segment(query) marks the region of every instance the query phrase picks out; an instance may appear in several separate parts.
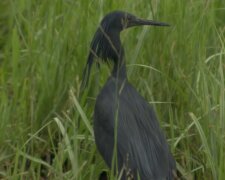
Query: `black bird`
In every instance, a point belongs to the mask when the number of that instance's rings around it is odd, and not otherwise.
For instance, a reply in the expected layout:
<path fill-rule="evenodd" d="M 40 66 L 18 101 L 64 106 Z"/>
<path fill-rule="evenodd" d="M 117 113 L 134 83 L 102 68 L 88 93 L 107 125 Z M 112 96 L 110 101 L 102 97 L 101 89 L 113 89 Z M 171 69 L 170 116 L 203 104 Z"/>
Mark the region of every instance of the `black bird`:
<path fill-rule="evenodd" d="M 126 71 L 124 49 L 121 43 L 120 36 L 121 31 L 130 27 L 143 25 L 168 26 L 168 24 L 149 20 L 140 19 L 129 13 L 120 11 L 115 11 L 106 15 L 101 22 L 97 30 L 91 43 L 90 52 L 88 56 L 87 63 L 84 71 L 83 86 L 87 85 L 91 68 L 95 58 L 101 59 L 104 62 L 113 62 L 113 67 L 112 72 L 97 98 L 94 113 L 94 132 L 96 144 L 100 153 L 109 167 L 119 174 L 123 174 L 121 179 L 138 179 L 138 177 L 142 180 L 151 180 L 174 179 L 173 173 L 176 168 L 174 159 L 170 152 L 167 142 L 161 130 L 155 114 L 152 108 L 149 104 L 135 89 L 128 81 Z"/>

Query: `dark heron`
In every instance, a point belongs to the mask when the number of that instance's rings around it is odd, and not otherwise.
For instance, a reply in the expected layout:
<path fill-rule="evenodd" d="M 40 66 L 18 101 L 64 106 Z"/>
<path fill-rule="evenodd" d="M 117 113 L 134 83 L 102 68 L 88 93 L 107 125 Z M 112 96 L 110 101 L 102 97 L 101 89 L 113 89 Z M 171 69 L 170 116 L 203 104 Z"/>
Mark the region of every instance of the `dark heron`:
<path fill-rule="evenodd" d="M 140 19 L 127 12 L 116 11 L 106 15 L 98 28 L 91 43 L 90 51 L 84 72 L 83 85 L 87 84 L 93 62 L 96 57 L 104 62 L 113 62 L 113 67 L 112 72 L 97 98 L 94 113 L 94 132 L 96 144 L 99 151 L 108 166 L 121 175 L 122 179 L 138 179 L 139 176 L 141 180 L 152 180 L 173 179 L 173 172 L 176 168 L 174 159 L 170 152 L 167 142 L 157 120 L 156 116 L 152 108 L 149 104 L 135 89 L 127 80 L 124 50 L 120 38 L 120 32 L 125 29 L 131 27 L 144 25 L 163 26 L 168 26 L 168 24 L 149 20 Z"/>

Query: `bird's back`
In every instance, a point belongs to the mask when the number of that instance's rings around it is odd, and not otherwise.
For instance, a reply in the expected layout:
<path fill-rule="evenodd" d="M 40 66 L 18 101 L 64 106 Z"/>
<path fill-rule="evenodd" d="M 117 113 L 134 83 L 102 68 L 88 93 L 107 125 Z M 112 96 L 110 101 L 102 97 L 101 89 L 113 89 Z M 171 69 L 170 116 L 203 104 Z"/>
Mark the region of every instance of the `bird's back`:
<path fill-rule="evenodd" d="M 99 150 L 107 164 L 111 167 L 112 165 L 113 150 L 116 138 L 117 142 L 117 149 L 118 169 L 121 170 L 124 166 L 126 173 L 124 174 L 131 172 L 136 178 L 137 172 L 142 180 L 156 179 L 172 179 L 172 170 L 175 169 L 175 162 L 170 152 L 165 138 L 160 128 L 154 112 L 150 105 L 145 100 L 126 80 L 117 80 L 113 77 L 110 77 L 97 98 L 96 102 L 94 118 L 94 127 L 96 143 Z"/>

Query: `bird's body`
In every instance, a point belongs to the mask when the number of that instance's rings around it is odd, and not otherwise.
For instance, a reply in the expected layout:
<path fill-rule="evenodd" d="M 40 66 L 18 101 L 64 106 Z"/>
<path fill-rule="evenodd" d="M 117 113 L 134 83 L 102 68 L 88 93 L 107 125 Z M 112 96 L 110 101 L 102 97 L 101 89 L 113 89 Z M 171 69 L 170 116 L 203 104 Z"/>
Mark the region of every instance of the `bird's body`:
<path fill-rule="evenodd" d="M 124 51 L 120 41 L 119 32 L 125 28 L 118 27 L 124 20 L 137 21 L 136 17 L 127 13 L 121 12 L 115 12 L 106 16 L 103 20 L 100 28 L 96 33 L 91 46 L 92 50 L 95 54 L 90 52 L 86 69 L 88 74 L 94 57 L 96 55 L 104 60 L 113 60 L 114 66 L 112 74 L 108 79 L 98 96 L 96 102 L 94 114 L 94 131 L 96 144 L 107 165 L 112 168 L 116 166 L 119 173 L 122 171 L 122 178 L 123 180 L 131 178 L 135 179 L 139 176 L 141 180 L 151 180 L 173 179 L 173 175 L 172 171 L 175 170 L 175 162 L 170 152 L 165 138 L 160 128 L 155 114 L 152 108 L 149 104 L 135 89 L 127 80 Z M 110 26 L 110 24 L 105 27 L 107 20 L 117 27 Z M 156 24 L 159 25 L 166 25 L 164 24 Z M 97 38 L 101 36 L 100 40 Z M 129 28 L 129 24 L 126 24 Z"/>
<path fill-rule="evenodd" d="M 133 87 L 127 80 L 123 81 L 117 79 L 113 77 L 110 77 L 97 98 L 94 117 L 94 128 L 96 143 L 100 152 L 104 158 L 108 166 L 111 167 L 112 165 L 113 150 L 115 142 L 115 128 L 117 123 L 117 149 L 118 169 L 121 170 L 124 164 L 128 171 L 137 172 L 141 175 L 141 180 L 158 179 L 162 179 L 166 177 L 172 177 L 171 170 L 174 166 L 173 162 L 169 165 L 171 156 L 165 139 L 160 129 L 157 121 L 155 121 L 156 117 L 153 110 L 145 100 Z"/>

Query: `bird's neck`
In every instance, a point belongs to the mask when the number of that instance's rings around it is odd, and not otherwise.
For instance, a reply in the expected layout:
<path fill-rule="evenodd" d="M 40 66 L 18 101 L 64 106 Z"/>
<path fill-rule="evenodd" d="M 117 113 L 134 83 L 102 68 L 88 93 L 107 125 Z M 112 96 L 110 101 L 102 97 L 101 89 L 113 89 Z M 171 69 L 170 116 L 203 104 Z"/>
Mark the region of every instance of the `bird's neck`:
<path fill-rule="evenodd" d="M 119 33 L 115 36 L 115 33 L 114 36 L 112 39 L 113 43 L 115 46 L 117 52 L 117 56 L 115 56 L 113 60 L 114 60 L 114 66 L 112 72 L 112 76 L 116 78 L 118 78 L 122 80 L 126 79 L 127 78 L 126 69 L 125 59 L 124 50 L 123 46 L 122 46 Z"/>
<path fill-rule="evenodd" d="M 122 80 L 126 79 L 127 78 L 126 69 L 125 60 L 123 59 L 124 60 L 120 60 L 114 63 L 114 66 L 112 72 L 112 76 L 116 78 L 118 78 Z"/>

